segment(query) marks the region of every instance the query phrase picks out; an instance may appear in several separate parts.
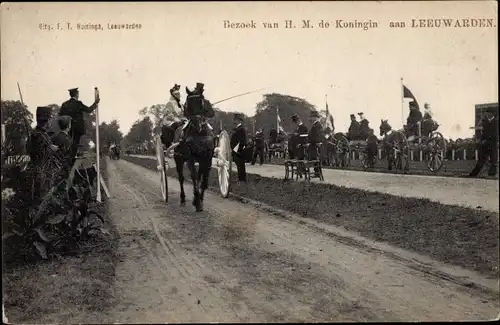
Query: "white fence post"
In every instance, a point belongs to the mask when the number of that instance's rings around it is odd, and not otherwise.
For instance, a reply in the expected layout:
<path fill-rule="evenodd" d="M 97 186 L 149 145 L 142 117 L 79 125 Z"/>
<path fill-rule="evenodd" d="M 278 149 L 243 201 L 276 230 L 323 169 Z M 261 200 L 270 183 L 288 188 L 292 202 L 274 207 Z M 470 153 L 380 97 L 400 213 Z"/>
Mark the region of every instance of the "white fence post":
<path fill-rule="evenodd" d="M 414 152 L 412 149 L 410 152 L 410 160 L 413 161 L 414 157 Z"/>
<path fill-rule="evenodd" d="M 455 160 L 455 149 L 452 149 L 452 160 L 451 158 L 452 161 Z"/>
<path fill-rule="evenodd" d="M 477 162 L 478 158 L 478 151 L 476 148 L 475 153 L 475 159 Z"/>
<path fill-rule="evenodd" d="M 382 149 L 378 149 L 378 159 L 381 160 L 382 158 Z"/>
<path fill-rule="evenodd" d="M 463 160 L 466 160 L 467 156 L 466 155 L 466 149 L 463 149 Z"/>

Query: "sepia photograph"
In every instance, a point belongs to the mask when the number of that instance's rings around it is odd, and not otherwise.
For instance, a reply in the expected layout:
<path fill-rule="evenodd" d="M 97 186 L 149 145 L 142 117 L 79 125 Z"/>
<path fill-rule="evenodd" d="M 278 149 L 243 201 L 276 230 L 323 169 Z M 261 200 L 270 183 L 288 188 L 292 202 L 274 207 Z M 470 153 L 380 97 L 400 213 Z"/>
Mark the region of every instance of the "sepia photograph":
<path fill-rule="evenodd" d="M 1 2 L 1 104 L 2 302 L 3 322 L 11 324 L 263 323 L 488 321 L 500 319 L 499 260 L 498 5 L 496 1 L 175 1 L 167 2 Z"/>

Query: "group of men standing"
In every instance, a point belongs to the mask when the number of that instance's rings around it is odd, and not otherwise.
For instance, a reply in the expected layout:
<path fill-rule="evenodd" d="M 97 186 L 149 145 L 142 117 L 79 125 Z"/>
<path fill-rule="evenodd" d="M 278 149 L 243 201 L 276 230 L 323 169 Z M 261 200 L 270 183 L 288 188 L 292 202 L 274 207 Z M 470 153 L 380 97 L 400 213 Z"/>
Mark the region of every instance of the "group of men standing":
<path fill-rule="evenodd" d="M 83 113 L 90 113 L 96 109 L 100 100 L 97 96 L 94 102 L 89 108 L 79 100 L 79 92 L 77 87 L 69 90 L 70 98 L 61 105 L 56 121 L 59 131 L 54 133 L 50 128 L 50 122 L 53 117 L 52 108 L 47 106 L 38 106 L 36 112 L 36 120 L 37 124 L 34 130 L 30 136 L 28 151 L 30 158 L 30 170 L 34 171 L 34 186 L 33 199 L 38 200 L 44 192 L 48 190 L 59 181 L 68 177 L 76 159 L 78 148 L 82 135 L 86 133 Z"/>

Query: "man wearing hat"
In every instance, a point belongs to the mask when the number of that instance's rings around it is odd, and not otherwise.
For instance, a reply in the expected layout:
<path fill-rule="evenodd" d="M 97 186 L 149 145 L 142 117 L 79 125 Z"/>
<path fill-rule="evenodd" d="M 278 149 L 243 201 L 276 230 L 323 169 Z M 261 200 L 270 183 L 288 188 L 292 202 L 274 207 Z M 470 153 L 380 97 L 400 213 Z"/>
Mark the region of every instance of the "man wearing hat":
<path fill-rule="evenodd" d="M 290 159 L 294 159 L 296 157 L 300 160 L 304 158 L 304 153 L 302 147 L 299 148 L 299 146 L 302 146 L 307 143 L 308 128 L 303 123 L 299 116 L 295 114 L 291 118 L 293 123 L 297 125 L 296 131 L 293 133 L 289 143 L 290 145 L 289 151 Z"/>
<path fill-rule="evenodd" d="M 258 129 L 254 137 L 254 151 L 252 159 L 252 165 L 255 165 L 257 158 L 258 155 L 260 159 L 260 165 L 262 165 L 264 161 L 264 136 L 263 129 L 261 128 L 259 129 Z"/>
<path fill-rule="evenodd" d="M 476 127 L 476 129 L 481 131 L 479 138 L 479 143 L 478 150 L 479 158 L 474 168 L 469 175 L 471 177 L 477 177 L 483 168 L 485 163 L 489 157 L 491 165 L 488 171 L 488 176 L 496 176 L 497 172 L 498 150 L 498 115 L 491 111 L 486 111 L 480 122 Z"/>
<path fill-rule="evenodd" d="M 28 169 L 34 172 L 34 183 L 32 197 L 34 200 L 38 200 L 47 191 L 54 185 L 53 173 L 59 171 L 59 167 L 55 159 L 54 153 L 60 148 L 53 144 L 47 132 L 48 123 L 52 115 L 52 107 L 42 106 L 41 107 L 37 107 L 36 116 L 37 125 L 30 136 L 28 151 L 30 158 L 29 167 Z"/>
<path fill-rule="evenodd" d="M 320 116 L 319 112 L 312 110 L 310 116 L 310 120 L 312 125 L 308 135 L 309 150 L 308 153 L 309 155 L 308 160 L 314 160 L 318 159 L 317 152 L 317 146 L 322 143 L 324 137 L 324 133 L 323 128 L 320 121 Z M 316 166 L 314 169 L 317 177 L 319 173 L 319 169 Z"/>
<path fill-rule="evenodd" d="M 72 88 L 74 89 L 69 89 L 70 99 L 62 104 L 59 112 L 59 116 L 63 116 L 66 115 L 70 117 L 72 121 L 71 125 L 70 134 L 69 134 L 72 138 L 72 143 L 71 154 L 72 160 L 71 165 L 73 165 L 76 158 L 77 151 L 81 136 L 86 133 L 85 127 L 85 123 L 83 113 L 92 113 L 96 109 L 100 100 L 98 96 L 94 103 L 89 107 L 83 104 L 79 99 L 79 92 L 78 88 Z"/>
<path fill-rule="evenodd" d="M 349 140 L 356 140 L 359 136 L 360 124 L 356 119 L 355 114 L 350 114 L 351 123 L 349 128 L 348 131 L 347 136 Z"/>
<path fill-rule="evenodd" d="M 62 177 L 68 177 L 71 166 L 72 159 L 71 155 L 72 143 L 71 136 L 70 138 L 69 133 L 71 126 L 71 117 L 65 115 L 63 116 L 59 116 L 57 120 L 57 124 L 60 131 L 51 138 L 53 144 L 59 148 L 56 153 L 62 165 Z"/>
<path fill-rule="evenodd" d="M 244 150 L 247 145 L 247 133 L 243 125 L 244 115 L 240 113 L 234 113 L 234 121 L 236 125 L 230 141 L 231 146 L 232 150 L 233 158 L 237 167 L 238 177 L 239 181 L 246 182 L 246 174 L 245 163 Z"/>
<path fill-rule="evenodd" d="M 407 119 L 406 132 L 407 139 L 409 142 L 414 140 L 418 134 L 419 129 L 419 125 L 418 123 L 423 119 L 422 114 L 416 101 L 413 101 L 409 103 L 409 105 L 410 111 Z"/>
<path fill-rule="evenodd" d="M 359 133 L 361 140 L 366 140 L 370 134 L 369 120 L 365 119 L 364 114 L 363 112 L 359 112 L 358 114 L 360 117 L 360 122 Z"/>

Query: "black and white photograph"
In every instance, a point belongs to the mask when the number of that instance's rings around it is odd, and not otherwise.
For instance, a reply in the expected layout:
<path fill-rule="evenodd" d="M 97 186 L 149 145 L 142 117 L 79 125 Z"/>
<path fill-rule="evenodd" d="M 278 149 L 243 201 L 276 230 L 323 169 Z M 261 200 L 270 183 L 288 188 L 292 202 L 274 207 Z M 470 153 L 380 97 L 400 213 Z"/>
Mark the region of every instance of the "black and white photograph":
<path fill-rule="evenodd" d="M 2 215 L 2 322 L 12 324 L 261 323 L 495 321 L 500 316 L 498 134 L 498 3 L 494 1 L 195 1 L 179 2 L 5 2 L 1 3 L 1 169 Z"/>

